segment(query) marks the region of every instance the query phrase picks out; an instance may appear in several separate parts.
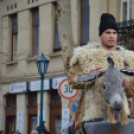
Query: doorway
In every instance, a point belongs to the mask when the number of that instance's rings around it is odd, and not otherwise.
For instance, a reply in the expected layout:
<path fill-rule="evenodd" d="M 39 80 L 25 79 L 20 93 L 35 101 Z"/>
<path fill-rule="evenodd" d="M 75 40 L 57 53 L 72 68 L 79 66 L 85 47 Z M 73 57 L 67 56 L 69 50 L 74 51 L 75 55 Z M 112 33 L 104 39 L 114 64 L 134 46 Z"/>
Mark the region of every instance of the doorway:
<path fill-rule="evenodd" d="M 31 92 L 27 94 L 28 102 L 27 108 L 28 118 L 27 117 L 28 121 L 27 119 L 28 124 L 27 129 L 27 134 L 30 134 L 33 129 L 34 131 L 37 127 L 37 92 Z"/>
<path fill-rule="evenodd" d="M 6 121 L 5 124 L 5 130 L 6 134 L 11 134 L 15 131 L 16 125 L 16 95 L 11 94 L 7 94 L 9 95 L 6 95 L 6 101 L 5 116 Z"/>
<path fill-rule="evenodd" d="M 37 114 L 35 115 L 29 115 L 28 119 L 28 123 L 29 129 L 28 127 L 29 131 L 28 133 L 31 133 L 31 131 L 36 129 L 37 125 Z"/>
<path fill-rule="evenodd" d="M 6 128 L 5 126 L 6 130 L 6 134 L 11 134 L 15 131 L 15 127 L 16 123 L 15 116 L 7 116 L 6 119 Z"/>
<path fill-rule="evenodd" d="M 61 104 L 53 104 L 55 105 L 51 104 L 50 107 L 50 133 L 53 134 L 61 134 L 62 133 L 61 130 L 62 130 L 61 125 Z"/>
<path fill-rule="evenodd" d="M 53 134 L 61 134 L 62 133 L 61 130 L 61 125 L 62 127 L 61 123 L 62 119 L 60 118 L 62 117 L 61 114 L 61 98 L 58 93 L 57 90 L 51 90 L 50 95 L 51 93 L 50 97 L 51 95 L 50 99 L 51 97 L 50 102 L 50 133 Z"/>

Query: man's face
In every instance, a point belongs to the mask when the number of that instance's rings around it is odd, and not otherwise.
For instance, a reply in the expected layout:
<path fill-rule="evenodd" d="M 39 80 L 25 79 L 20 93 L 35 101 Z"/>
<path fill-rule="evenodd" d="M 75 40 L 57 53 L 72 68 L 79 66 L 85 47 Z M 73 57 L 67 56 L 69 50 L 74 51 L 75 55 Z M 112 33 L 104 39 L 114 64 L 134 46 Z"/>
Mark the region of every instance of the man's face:
<path fill-rule="evenodd" d="M 106 30 L 100 35 L 101 43 L 104 47 L 109 48 L 113 48 L 117 41 L 118 35 L 116 30 L 110 28 Z"/>

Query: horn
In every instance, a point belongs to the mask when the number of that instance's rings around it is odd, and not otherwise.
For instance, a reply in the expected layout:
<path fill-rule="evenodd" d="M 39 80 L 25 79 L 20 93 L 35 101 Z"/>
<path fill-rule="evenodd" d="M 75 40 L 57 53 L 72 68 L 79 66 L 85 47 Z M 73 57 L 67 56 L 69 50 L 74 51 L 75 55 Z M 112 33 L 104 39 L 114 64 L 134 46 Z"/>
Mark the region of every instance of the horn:
<path fill-rule="evenodd" d="M 134 69 L 120 69 L 120 72 L 128 76 L 134 76 Z"/>
<path fill-rule="evenodd" d="M 110 65 L 111 67 L 112 65 L 112 69 L 114 67 L 114 63 L 113 59 L 109 56 L 108 55 L 107 60 Z"/>
<path fill-rule="evenodd" d="M 106 71 L 101 71 L 93 73 L 90 74 L 77 77 L 74 78 L 74 81 L 77 82 L 90 82 L 95 80 L 95 79 L 104 75 Z"/>

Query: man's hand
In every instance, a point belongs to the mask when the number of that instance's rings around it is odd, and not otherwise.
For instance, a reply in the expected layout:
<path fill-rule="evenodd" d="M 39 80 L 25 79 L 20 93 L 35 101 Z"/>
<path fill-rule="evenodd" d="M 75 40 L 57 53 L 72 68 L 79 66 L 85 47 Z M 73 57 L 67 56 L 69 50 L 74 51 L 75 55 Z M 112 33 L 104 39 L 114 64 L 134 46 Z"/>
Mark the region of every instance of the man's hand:
<path fill-rule="evenodd" d="M 99 72 L 102 68 L 103 67 L 98 67 L 95 69 L 90 71 L 90 73 L 92 73 Z"/>
<path fill-rule="evenodd" d="M 124 78 L 125 87 L 125 91 L 128 91 L 130 88 L 130 83 L 125 79 Z"/>

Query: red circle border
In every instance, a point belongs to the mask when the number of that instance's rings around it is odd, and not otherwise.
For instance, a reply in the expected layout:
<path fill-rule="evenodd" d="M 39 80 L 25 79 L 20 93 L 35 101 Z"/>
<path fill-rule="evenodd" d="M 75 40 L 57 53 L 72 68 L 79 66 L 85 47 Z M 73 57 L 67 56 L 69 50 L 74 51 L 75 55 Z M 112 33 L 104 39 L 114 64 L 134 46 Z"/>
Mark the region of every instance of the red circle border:
<path fill-rule="evenodd" d="M 68 78 L 64 78 L 66 79 L 63 79 L 60 83 L 58 87 L 58 91 L 59 95 L 65 99 L 70 100 L 74 98 L 78 95 L 79 91 L 77 90 L 74 96 L 70 97 L 66 97 L 62 94 L 61 89 L 62 84 L 66 81 L 68 81 Z"/>

